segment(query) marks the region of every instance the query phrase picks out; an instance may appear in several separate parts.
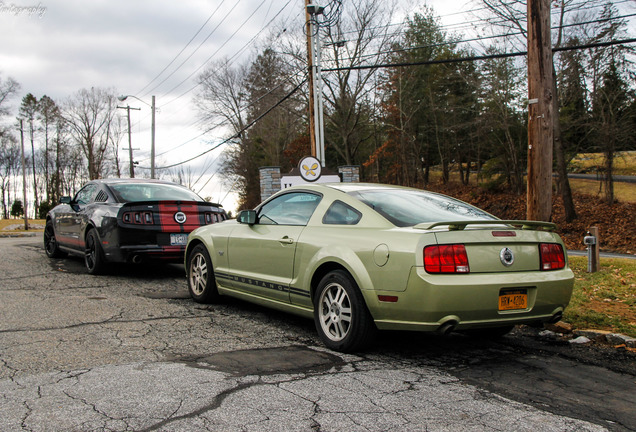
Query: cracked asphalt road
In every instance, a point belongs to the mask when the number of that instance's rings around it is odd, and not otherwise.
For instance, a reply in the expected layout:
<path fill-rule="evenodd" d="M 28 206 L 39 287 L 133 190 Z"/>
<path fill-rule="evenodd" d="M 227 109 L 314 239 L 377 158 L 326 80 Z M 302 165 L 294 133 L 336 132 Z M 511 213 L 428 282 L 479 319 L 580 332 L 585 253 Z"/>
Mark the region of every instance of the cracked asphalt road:
<path fill-rule="evenodd" d="M 182 266 L 117 267 L 110 275 L 95 277 L 85 274 L 79 259 L 48 260 L 42 248 L 40 238 L 0 238 L 0 431 L 341 431 L 502 431 L 569 431 L 636 430 L 636 355 L 611 348 L 575 346 L 539 338 L 532 329 L 518 329 L 498 342 L 479 341 L 459 335 L 445 338 L 408 333 L 384 333 L 373 350 L 356 355 L 344 355 L 326 350 L 320 345 L 312 322 L 230 299 L 218 305 L 202 306 L 189 300 Z"/>

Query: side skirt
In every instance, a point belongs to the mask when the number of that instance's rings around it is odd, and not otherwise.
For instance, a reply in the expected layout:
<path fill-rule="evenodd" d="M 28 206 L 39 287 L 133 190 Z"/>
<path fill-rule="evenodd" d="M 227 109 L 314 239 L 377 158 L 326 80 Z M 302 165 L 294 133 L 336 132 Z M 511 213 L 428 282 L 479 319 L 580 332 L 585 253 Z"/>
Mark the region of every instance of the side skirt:
<path fill-rule="evenodd" d="M 231 288 L 220 286 L 217 281 L 217 287 L 220 294 L 225 295 L 270 308 L 289 313 L 311 319 L 313 319 L 313 309 L 301 307 L 300 306 L 265 298 Z"/>

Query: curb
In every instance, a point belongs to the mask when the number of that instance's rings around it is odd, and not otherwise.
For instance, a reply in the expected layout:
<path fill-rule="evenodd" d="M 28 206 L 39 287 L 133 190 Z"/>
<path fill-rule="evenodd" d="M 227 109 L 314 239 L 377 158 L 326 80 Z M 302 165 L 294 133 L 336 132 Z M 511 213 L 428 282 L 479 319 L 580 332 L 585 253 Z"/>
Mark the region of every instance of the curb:
<path fill-rule="evenodd" d="M 32 232 L 26 233 L 28 232 L 21 233 L 23 232 L 11 233 L 4 233 L 0 232 L 0 238 L 6 238 L 27 237 L 35 237 L 39 234 L 41 234 L 41 232 Z"/>

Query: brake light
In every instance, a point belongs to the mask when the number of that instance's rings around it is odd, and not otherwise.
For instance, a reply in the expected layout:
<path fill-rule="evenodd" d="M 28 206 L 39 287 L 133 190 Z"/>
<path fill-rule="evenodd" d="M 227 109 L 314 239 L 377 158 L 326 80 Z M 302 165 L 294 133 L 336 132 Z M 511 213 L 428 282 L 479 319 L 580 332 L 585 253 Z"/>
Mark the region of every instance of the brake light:
<path fill-rule="evenodd" d="M 122 215 L 122 219 L 124 223 L 133 224 L 144 224 L 146 225 L 153 224 L 153 216 L 152 212 L 146 211 L 139 212 L 126 212 Z"/>
<path fill-rule="evenodd" d="M 560 244 L 548 243 L 539 243 L 540 254 L 541 270 L 554 270 L 561 269 L 565 267 L 565 257 L 563 249 Z"/>
<path fill-rule="evenodd" d="M 429 273 L 469 273 L 470 271 L 466 250 L 464 244 L 453 244 L 449 245 L 432 245 L 424 248 L 424 264 L 425 270 Z"/>

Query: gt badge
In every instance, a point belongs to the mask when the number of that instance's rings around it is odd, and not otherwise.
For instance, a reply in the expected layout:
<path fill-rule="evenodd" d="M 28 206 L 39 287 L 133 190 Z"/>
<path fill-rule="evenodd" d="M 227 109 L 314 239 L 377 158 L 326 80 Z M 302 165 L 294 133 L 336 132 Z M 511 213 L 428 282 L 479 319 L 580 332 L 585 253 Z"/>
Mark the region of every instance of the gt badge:
<path fill-rule="evenodd" d="M 174 218 L 177 223 L 182 224 L 186 222 L 187 218 L 186 214 L 182 212 L 177 212 L 176 214 L 175 212 Z"/>
<path fill-rule="evenodd" d="M 514 255 L 512 251 L 512 250 L 507 247 L 504 247 L 500 252 L 500 259 L 503 265 L 507 267 L 512 265 L 514 262 Z"/>

